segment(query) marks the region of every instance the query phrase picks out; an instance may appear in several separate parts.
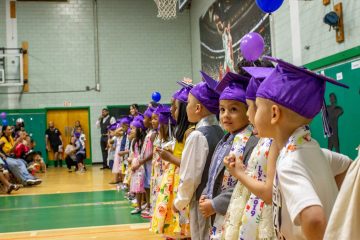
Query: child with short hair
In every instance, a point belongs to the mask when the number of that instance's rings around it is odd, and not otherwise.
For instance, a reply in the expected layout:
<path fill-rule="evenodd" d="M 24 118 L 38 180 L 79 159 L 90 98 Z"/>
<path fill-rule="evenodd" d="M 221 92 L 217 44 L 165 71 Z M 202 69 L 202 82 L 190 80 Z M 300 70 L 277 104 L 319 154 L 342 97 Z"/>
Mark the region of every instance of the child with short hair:
<path fill-rule="evenodd" d="M 246 167 L 242 161 L 238 161 L 235 155 L 231 154 L 224 159 L 224 164 L 231 175 L 235 177 L 239 180 L 233 192 L 225 218 L 221 228 L 222 234 L 221 239 L 233 240 L 244 239 L 271 239 L 275 238 L 272 221 L 271 202 L 272 184 L 275 168 L 275 163 L 278 153 L 275 148 L 270 150 L 273 142 L 271 138 L 260 138 L 252 153 Z M 256 109 L 255 102 L 256 96 L 256 92 L 262 80 L 272 72 L 274 68 L 253 68 L 241 67 L 242 71 L 250 73 L 251 77 L 249 84 L 246 89 L 245 97 L 248 108 L 246 114 L 250 122 L 254 126 L 253 131 L 256 136 L 257 132 L 254 119 Z"/>
<path fill-rule="evenodd" d="M 253 134 L 253 130 L 246 115 L 247 108 L 245 95 L 245 91 L 250 78 L 234 73 L 228 72 L 220 82 L 216 88 L 220 95 L 220 121 L 223 128 L 228 132 L 221 140 L 216 147 L 210 167 L 207 184 L 203 192 L 199 202 L 199 208 L 205 218 L 209 218 L 211 225 L 209 229 L 210 233 L 210 239 L 220 239 L 221 235 L 221 228 L 236 182 L 236 178 L 232 177 L 225 169 L 223 162 L 224 159 L 230 152 L 237 155 L 238 160 L 246 164 L 258 140 Z"/>
<path fill-rule="evenodd" d="M 209 227 L 207 221 L 200 212 L 198 206 L 198 202 L 205 186 L 207 182 L 209 168 L 214 149 L 216 145 L 224 135 L 223 130 L 219 127 L 216 115 L 219 111 L 219 94 L 214 90 L 218 83 L 213 79 L 204 77 L 206 76 L 202 72 L 204 81 L 198 84 L 190 90 L 188 98 L 187 113 L 189 122 L 196 124 L 195 130 L 189 136 L 186 141 L 181 160 L 180 171 L 180 182 L 177 195 L 173 205 L 175 211 L 182 210 L 190 204 L 190 219 L 191 239 L 207 239 L 209 234 L 208 229 Z"/>
<path fill-rule="evenodd" d="M 273 210 L 274 226 L 278 239 L 323 239 L 325 228 L 338 192 L 337 187 L 330 166 L 327 161 L 317 142 L 311 136 L 309 124 L 323 106 L 324 101 L 325 83 L 328 82 L 342 87 L 346 86 L 329 78 L 292 65 L 279 59 L 267 57 L 267 59 L 277 63 L 276 69 L 261 83 L 256 95 L 256 103 L 257 109 L 255 117 L 255 123 L 260 137 L 273 138 L 278 149 L 281 149 L 276 165 L 273 193 Z"/>

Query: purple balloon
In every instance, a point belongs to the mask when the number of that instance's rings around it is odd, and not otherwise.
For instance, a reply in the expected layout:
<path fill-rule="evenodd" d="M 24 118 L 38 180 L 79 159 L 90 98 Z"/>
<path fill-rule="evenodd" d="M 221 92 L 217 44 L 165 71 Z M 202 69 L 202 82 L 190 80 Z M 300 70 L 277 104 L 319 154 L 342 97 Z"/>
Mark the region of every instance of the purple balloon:
<path fill-rule="evenodd" d="M 0 117 L 3 119 L 5 119 L 7 115 L 6 114 L 5 112 L 1 112 Z"/>
<path fill-rule="evenodd" d="M 250 61 L 254 61 L 258 59 L 263 53 L 264 49 L 264 44 L 265 46 L 264 40 L 260 34 L 255 32 L 253 32 L 246 34 L 242 39 L 240 45 L 240 49 L 242 54 L 246 60 Z"/>

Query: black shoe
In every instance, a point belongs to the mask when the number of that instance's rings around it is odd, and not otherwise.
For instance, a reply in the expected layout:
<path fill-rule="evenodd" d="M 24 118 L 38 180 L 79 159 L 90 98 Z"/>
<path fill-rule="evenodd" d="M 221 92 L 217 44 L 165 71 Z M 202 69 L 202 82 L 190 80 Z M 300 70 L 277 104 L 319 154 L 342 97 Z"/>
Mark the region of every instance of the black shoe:
<path fill-rule="evenodd" d="M 107 166 L 103 167 L 101 167 L 100 170 L 102 170 L 109 169 L 109 167 Z"/>

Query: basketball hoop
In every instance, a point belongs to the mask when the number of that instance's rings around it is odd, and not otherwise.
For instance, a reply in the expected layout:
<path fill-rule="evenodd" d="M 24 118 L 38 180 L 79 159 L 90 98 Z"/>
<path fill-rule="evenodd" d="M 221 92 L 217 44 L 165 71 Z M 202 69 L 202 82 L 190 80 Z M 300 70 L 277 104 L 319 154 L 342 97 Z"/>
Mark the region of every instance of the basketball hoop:
<path fill-rule="evenodd" d="M 154 0 L 156 4 L 158 9 L 158 13 L 157 17 L 161 18 L 164 20 L 168 20 L 176 18 L 177 6 L 177 0 Z"/>

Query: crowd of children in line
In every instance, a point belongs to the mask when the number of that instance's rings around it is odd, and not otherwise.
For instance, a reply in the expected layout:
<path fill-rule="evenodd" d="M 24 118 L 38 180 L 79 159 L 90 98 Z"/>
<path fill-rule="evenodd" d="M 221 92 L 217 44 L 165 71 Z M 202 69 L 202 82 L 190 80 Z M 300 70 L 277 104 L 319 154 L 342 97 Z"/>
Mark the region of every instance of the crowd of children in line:
<path fill-rule="evenodd" d="M 241 62 L 238 73 L 228 72 L 220 81 L 216 81 L 201 71 L 203 81 L 195 86 L 187 81 L 179 82 L 182 88 L 173 94 L 171 107 L 150 105 L 143 114 L 135 112 L 134 116 L 125 117 L 110 126 L 109 156 L 113 162 L 112 170 L 115 176 L 114 183 L 120 182 L 119 188 L 128 191 L 127 196 L 135 205 L 131 214 L 140 214 L 144 218 L 151 219 L 150 230 L 169 239 L 270 239 L 323 239 L 326 227 L 328 236 L 337 236 L 341 226 L 331 214 L 334 204 L 341 205 L 335 202 L 340 188 L 352 161 L 347 156 L 321 148 L 311 136 L 309 123 L 323 108 L 326 82 L 347 88 L 343 84 L 275 58 L 266 57 L 261 61 L 256 61 L 253 67 Z M 346 177 L 345 182 L 359 186 L 351 177 L 358 177 L 358 168 L 351 165 L 352 175 Z M 343 185 L 353 202 L 359 191 Z M 356 239 L 359 230 L 348 230 L 348 239 Z M 359 213 L 354 213 L 354 218 L 358 223 Z M 341 215 L 342 211 L 336 209 L 334 214 Z M 324 116 L 323 120 L 325 131 L 327 120 Z M 337 201 L 347 201 L 344 197 Z M 332 225 L 327 225 L 329 218 Z"/>
<path fill-rule="evenodd" d="M 187 238 L 203 240 L 208 239 L 323 239 L 325 233 L 332 238 L 339 236 L 335 216 L 330 216 L 334 205 L 344 208 L 341 204 L 335 202 L 343 180 L 352 186 L 360 186 L 354 179 L 358 178 L 358 167 L 351 166 L 351 175 L 345 176 L 352 161 L 347 156 L 321 148 L 311 136 L 309 124 L 323 107 L 326 82 L 346 88 L 343 84 L 275 58 L 266 57 L 261 61 L 256 61 L 254 67 L 247 67 L 243 61 L 238 73 L 228 72 L 220 81 L 216 81 L 201 71 L 203 81 L 195 86 L 187 81 L 179 82 L 182 88 L 173 94 L 171 107 L 161 105 L 148 107 L 144 114 L 137 113 L 120 119 L 110 126 L 109 154 L 115 183 L 128 192 L 127 197 L 134 202 L 134 209 L 130 214 L 140 214 L 144 218 L 151 219 L 150 230 L 169 239 L 182 239 Z M 356 206 L 356 191 L 344 185 L 348 199 L 339 197 L 338 201 L 351 201 Z M 352 238 L 358 231 L 355 227 L 346 234 Z M 353 213 L 354 219 L 358 224 L 359 213 Z M 334 214 L 345 216 L 338 209 Z"/>

